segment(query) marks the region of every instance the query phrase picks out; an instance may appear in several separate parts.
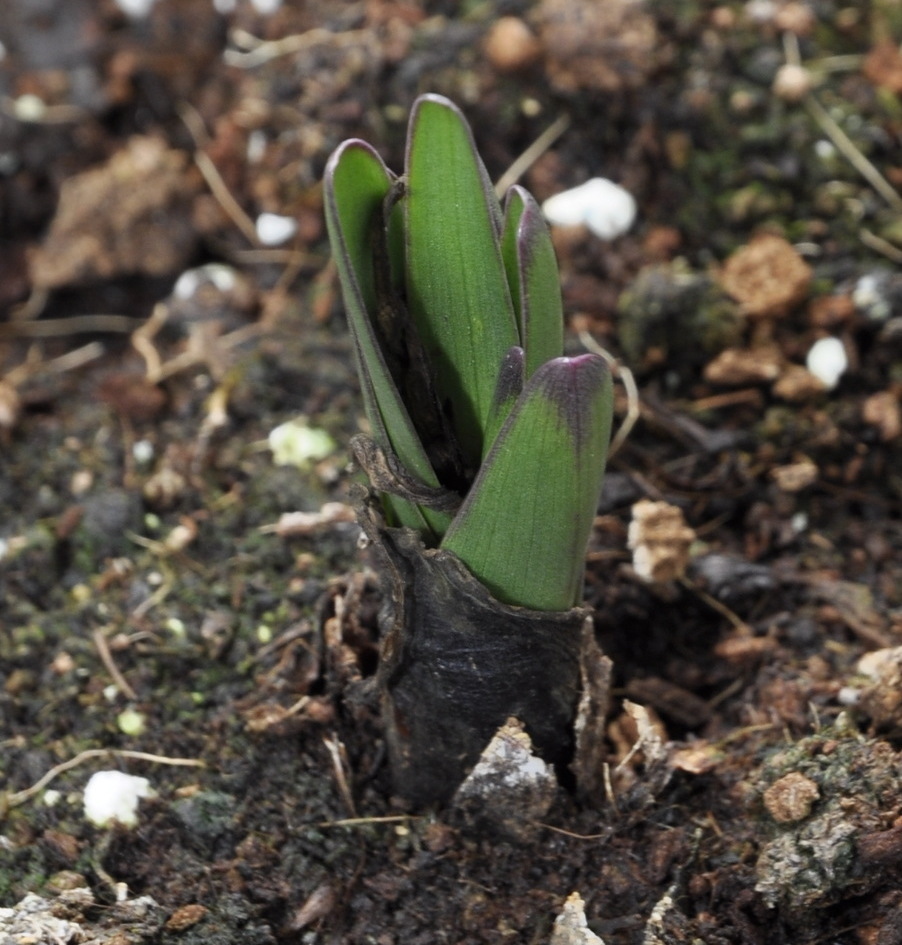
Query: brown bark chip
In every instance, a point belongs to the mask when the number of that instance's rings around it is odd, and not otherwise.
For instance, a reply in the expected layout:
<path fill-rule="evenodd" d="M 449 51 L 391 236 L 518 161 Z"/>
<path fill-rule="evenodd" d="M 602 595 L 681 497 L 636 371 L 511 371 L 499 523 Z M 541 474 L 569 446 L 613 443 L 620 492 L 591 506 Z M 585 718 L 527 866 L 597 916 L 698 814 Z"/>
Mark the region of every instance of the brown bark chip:
<path fill-rule="evenodd" d="M 164 141 L 151 137 L 134 137 L 105 164 L 69 178 L 62 185 L 56 213 L 45 241 L 32 255 L 30 268 L 33 285 L 40 289 L 52 289 L 71 284 L 80 284 L 132 274 L 159 276 L 174 273 L 187 264 L 198 240 L 190 218 L 192 199 L 199 190 L 199 178 L 189 170 L 189 156 L 184 152 L 166 148 Z"/>

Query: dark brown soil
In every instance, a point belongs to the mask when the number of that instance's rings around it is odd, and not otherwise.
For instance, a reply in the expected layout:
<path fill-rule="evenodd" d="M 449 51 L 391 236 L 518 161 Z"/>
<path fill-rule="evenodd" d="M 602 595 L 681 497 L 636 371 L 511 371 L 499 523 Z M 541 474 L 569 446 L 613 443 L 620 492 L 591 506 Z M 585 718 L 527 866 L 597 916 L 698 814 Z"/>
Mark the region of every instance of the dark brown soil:
<path fill-rule="evenodd" d="M 0 7 L 0 739 L 0 941 L 20 899 L 88 885 L 97 901 L 77 916 L 86 929 L 102 926 L 117 884 L 160 905 L 153 922 L 120 927 L 118 943 L 547 943 L 567 895 L 580 893 L 590 929 L 609 945 L 679 943 L 902 943 L 902 807 L 899 802 L 902 663 L 902 367 L 901 16 L 892 2 L 560 2 L 287 2 L 267 16 L 245 0 L 223 14 L 208 0 L 159 0 L 146 17 L 129 19 L 112 0 L 6 0 Z M 408 810 L 393 797 L 371 685 L 378 657 L 379 584 L 349 516 L 349 439 L 362 422 L 356 377 L 322 222 L 320 178 L 329 152 L 347 136 L 366 137 L 398 168 L 410 102 L 430 90 L 460 103 L 495 179 L 558 118 L 568 123 L 521 179 L 541 199 L 597 175 L 619 181 L 638 201 L 637 223 L 612 243 L 581 230 L 556 232 L 573 350 L 586 330 L 636 374 L 639 420 L 611 463 L 589 555 L 586 594 L 616 685 L 609 724 L 609 790 L 585 806 L 562 793 L 546 820 L 520 845 L 473 833 L 445 812 Z M 626 544 L 634 504 L 645 498 L 680 509 L 694 536 L 669 581 L 642 581 Z M 81 795 L 91 773 L 112 768 L 148 778 L 157 797 L 140 802 L 137 827 L 96 828 L 84 818 Z M 274 464 L 269 432 L 298 415 L 333 442 L 303 467 Z M 849 366 L 830 390 L 804 368 L 811 345 L 825 336 L 841 340 Z M 815 91 L 796 100 L 774 79 L 796 53 L 812 73 Z M 277 247 L 261 243 L 253 222 L 265 211 L 297 220 L 296 232 Z M 323 512 L 290 528 L 281 515 Z M 31 942 L 60 941 L 36 924 Z M 652 724 L 636 754 L 637 722 Z"/>

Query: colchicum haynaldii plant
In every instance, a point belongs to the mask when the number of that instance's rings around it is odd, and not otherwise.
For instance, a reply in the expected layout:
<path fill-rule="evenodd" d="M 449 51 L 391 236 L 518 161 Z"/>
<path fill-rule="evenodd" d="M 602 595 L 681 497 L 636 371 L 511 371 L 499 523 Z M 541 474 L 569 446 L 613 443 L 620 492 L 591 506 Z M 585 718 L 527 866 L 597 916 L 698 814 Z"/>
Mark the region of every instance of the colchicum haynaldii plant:
<path fill-rule="evenodd" d="M 563 319 L 556 257 L 539 206 L 523 188 L 512 187 L 502 209 L 476 150 L 470 128 L 455 105 L 436 94 L 419 97 L 410 116 L 404 174 L 396 177 L 367 142 L 346 140 L 330 158 L 325 175 L 326 218 L 353 341 L 371 437 L 356 437 L 353 447 L 374 491 L 360 508 L 363 527 L 385 557 L 390 605 L 380 667 L 388 742 L 399 791 L 420 802 L 448 798 L 499 725 L 512 715 L 520 719 L 545 759 L 564 766 L 574 753 L 573 723 L 580 696 L 585 613 L 580 607 L 585 552 L 600 492 L 611 425 L 612 385 L 606 363 L 595 353 L 563 358 Z"/>

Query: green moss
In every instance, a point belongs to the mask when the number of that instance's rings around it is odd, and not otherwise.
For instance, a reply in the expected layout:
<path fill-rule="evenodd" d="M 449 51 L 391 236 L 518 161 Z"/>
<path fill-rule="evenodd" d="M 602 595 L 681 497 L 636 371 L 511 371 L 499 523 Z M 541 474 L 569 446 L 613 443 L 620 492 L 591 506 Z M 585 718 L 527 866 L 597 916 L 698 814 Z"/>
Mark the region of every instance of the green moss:
<path fill-rule="evenodd" d="M 632 365 L 638 367 L 650 356 L 656 364 L 662 360 L 688 368 L 700 366 L 724 348 L 738 343 L 742 335 L 743 321 L 737 307 L 710 277 L 690 272 L 683 262 L 652 266 L 643 269 L 634 282 L 623 294 L 618 302 L 619 340 Z"/>

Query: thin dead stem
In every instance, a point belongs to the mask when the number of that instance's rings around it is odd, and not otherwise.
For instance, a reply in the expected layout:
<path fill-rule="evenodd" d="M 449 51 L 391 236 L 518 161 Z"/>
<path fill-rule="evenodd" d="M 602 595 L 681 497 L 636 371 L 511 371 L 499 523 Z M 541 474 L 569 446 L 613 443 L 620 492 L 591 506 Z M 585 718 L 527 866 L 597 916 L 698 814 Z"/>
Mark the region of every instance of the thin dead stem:
<path fill-rule="evenodd" d="M 542 822 L 534 821 L 534 825 L 561 835 L 574 839 L 582 841 L 588 841 L 606 839 L 610 837 L 610 832 L 584 835 Z"/>
<path fill-rule="evenodd" d="M 277 58 L 302 52 L 321 45 L 339 47 L 358 45 L 370 45 L 373 41 L 373 36 L 370 30 L 353 30 L 337 33 L 323 27 L 317 27 L 300 34 L 293 34 L 273 41 L 265 41 L 244 30 L 236 29 L 231 32 L 230 39 L 235 46 L 244 48 L 225 50 L 224 61 L 228 65 L 246 69 L 254 68 Z"/>
<path fill-rule="evenodd" d="M 617 432 L 611 441 L 608 452 L 608 459 L 615 455 L 629 435 L 639 418 L 640 414 L 640 405 L 638 388 L 631 370 L 616 359 L 607 350 L 600 346 L 587 331 L 580 331 L 578 336 L 581 342 L 586 349 L 601 356 L 608 364 L 615 376 L 619 378 L 624 387 L 627 398 L 627 413 Z"/>
<path fill-rule="evenodd" d="M 164 363 L 152 341 L 168 319 L 169 312 L 164 303 L 158 303 L 154 308 L 150 318 L 134 331 L 131 338 L 131 343 L 145 361 L 145 372 L 148 383 L 158 384 L 172 376 L 197 364 L 208 362 L 208 351 L 190 348 Z M 263 329 L 258 323 L 253 323 L 237 329 L 216 339 L 214 345 L 219 352 L 227 351 L 259 335 Z"/>
<path fill-rule="evenodd" d="M 92 342 L 45 362 L 39 358 L 29 358 L 22 364 L 12 369 L 5 375 L 4 380 L 15 387 L 20 385 L 28 379 L 40 373 L 51 374 L 59 374 L 74 370 L 102 356 L 105 350 L 104 346 L 98 342 Z"/>
<path fill-rule="evenodd" d="M 422 817 L 410 815 L 386 815 L 388 816 L 366 817 L 357 817 L 328 821 L 320 822 L 314 825 L 319 828 L 336 827 L 349 827 L 366 826 L 375 824 L 406 823 L 423 819 Z"/>
<path fill-rule="evenodd" d="M 681 577 L 680 582 L 684 587 L 695 595 L 708 606 L 726 618 L 733 627 L 738 630 L 750 630 L 749 625 L 744 621 L 733 611 L 721 602 L 693 583 L 687 577 Z"/>
<path fill-rule="evenodd" d="M 880 253 L 898 265 L 902 265 L 902 249 L 885 239 L 877 235 L 866 229 L 862 229 L 859 235 L 862 243 L 875 251 Z"/>
<path fill-rule="evenodd" d="M 344 747 L 337 737 L 330 738 L 323 738 L 323 742 L 330 756 L 337 785 L 344 804 L 353 818 L 357 817 L 356 806 L 353 799 L 345 771 L 345 756 Z"/>
<path fill-rule="evenodd" d="M 116 314 L 88 314 L 57 319 L 50 319 L 38 321 L 26 320 L 16 320 L 0 324 L 0 337 L 18 337 L 35 338 L 64 337 L 77 334 L 94 333 L 124 333 L 133 332 L 144 320 Z"/>
<path fill-rule="evenodd" d="M 93 641 L 103 663 L 116 685 L 130 700 L 137 701 L 137 695 L 117 666 L 113 658 L 102 630 L 96 628 L 92 635 Z"/>
<path fill-rule="evenodd" d="M 554 143 L 569 127 L 571 122 L 570 117 L 565 114 L 560 116 L 519 156 L 515 160 L 495 184 L 495 193 L 500 199 L 507 191 Z"/>
<path fill-rule="evenodd" d="M 180 766 L 201 768 L 206 767 L 205 763 L 198 759 L 175 758 L 138 751 L 119 749 L 87 749 L 69 760 L 53 767 L 31 786 L 21 791 L 7 795 L 6 803 L 9 808 L 20 806 L 41 791 L 58 776 L 94 758 L 132 759 L 173 766 Z"/>
<path fill-rule="evenodd" d="M 811 116 L 835 146 L 854 168 L 894 211 L 902 214 L 902 197 L 878 169 L 858 148 L 813 94 L 809 92 L 803 99 L 803 103 Z M 784 57 L 789 65 L 802 65 L 797 36 L 787 31 L 783 36 Z"/>
<path fill-rule="evenodd" d="M 193 158 L 214 197 L 245 238 L 255 247 L 259 245 L 259 241 L 254 223 L 229 190 L 214 163 L 202 149 L 207 137 L 201 117 L 194 108 L 184 101 L 179 107 L 179 114 L 195 143 Z"/>

